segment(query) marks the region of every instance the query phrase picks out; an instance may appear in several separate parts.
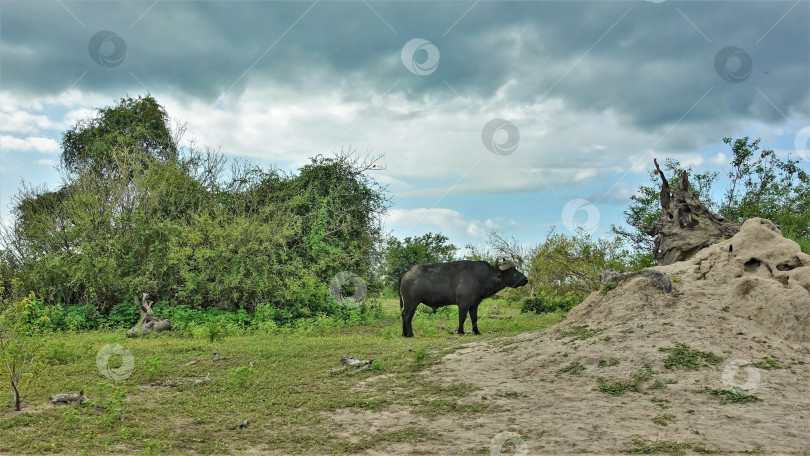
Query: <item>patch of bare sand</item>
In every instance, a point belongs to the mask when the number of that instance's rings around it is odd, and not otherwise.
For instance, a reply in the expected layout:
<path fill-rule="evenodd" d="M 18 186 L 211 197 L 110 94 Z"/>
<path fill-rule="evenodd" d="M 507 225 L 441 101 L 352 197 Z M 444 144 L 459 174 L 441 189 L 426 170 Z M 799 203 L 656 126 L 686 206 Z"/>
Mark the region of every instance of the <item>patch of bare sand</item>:
<path fill-rule="evenodd" d="M 596 292 L 571 312 L 565 322 L 546 330 L 472 344 L 452 354 L 425 373 L 425 380 L 445 385 L 467 382 L 478 389 L 458 402 L 464 406 L 486 404 L 482 412 L 426 417 L 413 411 L 412 404 L 399 404 L 378 412 L 341 410 L 330 416 L 338 435 L 348 439 L 417 426 L 431 430 L 436 439 L 413 444 L 381 442 L 364 454 L 490 454 L 493 439 L 502 432 L 519 433 L 529 454 L 616 454 L 631 449 L 634 437 L 652 442 L 678 442 L 687 454 L 705 449 L 727 453 L 810 454 L 810 258 L 766 220 L 752 219 L 732 238 L 700 251 L 693 259 L 657 268 L 673 279 L 673 293 L 661 293 L 643 276 L 628 279 L 606 294 Z M 663 361 L 670 353 L 658 350 L 677 343 L 724 357 L 720 363 L 695 370 L 665 368 Z M 640 391 L 614 396 L 598 391 L 599 377 L 608 383 L 621 380 L 632 382 L 633 374 L 645 371 L 645 364 L 655 373 L 638 383 Z M 720 397 L 706 393 L 704 389 L 730 389 L 743 386 L 762 401 L 722 404 Z M 584 326 L 601 331 L 588 338 L 560 337 L 561 332 Z M 746 363 L 762 362 L 765 356 L 779 361 L 779 368 L 738 367 Z M 578 362 L 584 369 L 579 376 L 559 370 Z M 515 445 L 504 445 L 504 454 L 512 454 Z M 617 359 L 619 364 L 604 366 L 610 359 Z"/>

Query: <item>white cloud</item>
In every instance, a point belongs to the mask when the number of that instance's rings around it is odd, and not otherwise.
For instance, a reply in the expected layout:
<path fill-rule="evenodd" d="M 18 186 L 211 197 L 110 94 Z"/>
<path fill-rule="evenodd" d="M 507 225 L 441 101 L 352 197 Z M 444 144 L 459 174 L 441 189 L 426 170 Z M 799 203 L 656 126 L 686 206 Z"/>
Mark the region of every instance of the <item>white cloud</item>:
<path fill-rule="evenodd" d="M 19 138 L 7 135 L 0 135 L 0 145 L 3 149 L 15 151 L 35 151 L 43 153 L 55 153 L 60 150 L 60 146 L 58 142 L 51 138 L 39 137 L 31 136 L 23 138 Z"/>
<path fill-rule="evenodd" d="M 498 225 L 495 219 L 490 218 L 482 222 L 478 220 L 471 220 L 464 217 L 460 212 L 445 208 L 419 208 L 415 209 L 391 209 L 385 219 L 385 223 L 388 228 L 394 230 L 395 235 L 401 237 L 422 235 L 427 232 L 439 232 L 453 239 L 483 239 L 489 229 L 497 229 Z"/>
<path fill-rule="evenodd" d="M 720 152 L 717 155 L 710 160 L 713 163 L 717 165 L 723 165 L 726 163 L 727 157 L 724 153 Z"/>
<path fill-rule="evenodd" d="M 576 172 L 574 176 L 574 180 L 578 182 L 593 177 L 597 176 L 597 170 L 593 168 L 586 168 Z"/>
<path fill-rule="evenodd" d="M 54 166 L 56 162 L 54 160 L 50 159 L 41 159 L 36 162 L 41 165 Z"/>
<path fill-rule="evenodd" d="M 0 112 L 0 131 L 11 133 L 38 133 L 43 130 L 47 130 L 57 128 L 57 124 L 55 123 L 46 116 L 42 114 L 34 114 L 19 110 L 11 112 Z"/>

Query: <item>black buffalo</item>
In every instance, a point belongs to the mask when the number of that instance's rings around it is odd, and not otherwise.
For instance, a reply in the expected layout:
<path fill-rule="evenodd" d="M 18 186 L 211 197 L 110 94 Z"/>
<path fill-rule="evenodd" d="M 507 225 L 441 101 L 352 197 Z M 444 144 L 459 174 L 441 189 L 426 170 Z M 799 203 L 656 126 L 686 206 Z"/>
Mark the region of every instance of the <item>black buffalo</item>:
<path fill-rule="evenodd" d="M 421 302 L 434 310 L 449 305 L 457 305 L 459 321 L 457 330 L 459 334 L 464 334 L 464 325 L 468 310 L 471 318 L 473 333 L 480 334 L 477 325 L 477 314 L 478 306 L 483 299 L 493 295 L 507 286 L 515 288 L 528 284 L 527 277 L 516 269 L 515 265 L 510 262 L 500 263 L 496 260 L 495 267 L 484 261 L 468 261 L 464 260 L 445 263 L 432 263 L 416 265 L 400 277 L 398 290 L 399 294 L 403 329 L 402 333 L 403 337 L 413 337 L 412 320 L 417 307 Z"/>

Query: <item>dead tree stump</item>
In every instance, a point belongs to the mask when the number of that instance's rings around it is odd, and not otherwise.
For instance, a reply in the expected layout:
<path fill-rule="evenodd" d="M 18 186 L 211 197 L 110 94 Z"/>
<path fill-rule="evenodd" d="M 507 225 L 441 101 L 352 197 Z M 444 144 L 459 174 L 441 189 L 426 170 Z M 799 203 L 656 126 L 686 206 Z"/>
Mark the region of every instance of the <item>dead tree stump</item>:
<path fill-rule="evenodd" d="M 151 307 L 152 302 L 148 300 L 148 294 L 143 292 L 143 296 L 140 301 L 136 295 L 135 301 L 141 316 L 140 322 L 126 332 L 126 337 L 139 337 L 144 336 L 154 331 L 162 331 L 171 330 L 172 326 L 171 321 L 167 319 L 161 320 L 156 317 Z"/>
<path fill-rule="evenodd" d="M 655 225 L 645 228 L 646 233 L 655 237 L 654 255 L 659 265 L 666 265 L 691 258 L 700 250 L 735 235 L 739 230 L 738 226 L 706 208 L 693 192 L 689 183 L 687 174 L 684 172 L 675 188 L 671 189 L 667 180 L 656 160 L 653 161 L 662 180 L 660 199 L 662 211 L 661 217 Z"/>

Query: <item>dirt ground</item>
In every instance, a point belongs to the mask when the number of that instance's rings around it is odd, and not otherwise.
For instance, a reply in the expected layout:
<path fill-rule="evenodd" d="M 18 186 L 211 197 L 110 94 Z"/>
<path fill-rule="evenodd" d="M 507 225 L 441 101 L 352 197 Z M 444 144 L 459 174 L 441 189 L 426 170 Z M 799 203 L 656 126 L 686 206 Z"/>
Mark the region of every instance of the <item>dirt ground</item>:
<path fill-rule="evenodd" d="M 542 331 L 468 344 L 420 374 L 422 381 L 443 385 L 468 383 L 472 392 L 456 399 L 459 409 L 437 415 L 421 413 L 408 403 L 397 403 L 379 411 L 339 410 L 330 416 L 336 433 L 349 439 L 410 429 L 428 429 L 431 436 L 418 442 L 383 439 L 362 454 L 614 454 L 624 452 L 686 454 L 713 452 L 740 454 L 810 454 L 810 258 L 766 220 L 752 219 L 732 238 L 701 251 L 693 259 L 658 268 L 672 280 L 672 292 L 666 294 L 652 286 L 647 276 L 636 276 L 620 282 L 614 289 L 596 292 L 571 312 L 564 323 Z M 697 361 L 694 371 L 683 365 L 665 366 L 676 344 L 686 344 Z M 366 385 L 382 388 L 392 380 L 384 376 L 370 379 Z M 701 357 L 698 352 L 709 352 L 722 358 Z M 599 389 L 619 393 L 622 386 L 629 390 L 615 396 Z"/>

